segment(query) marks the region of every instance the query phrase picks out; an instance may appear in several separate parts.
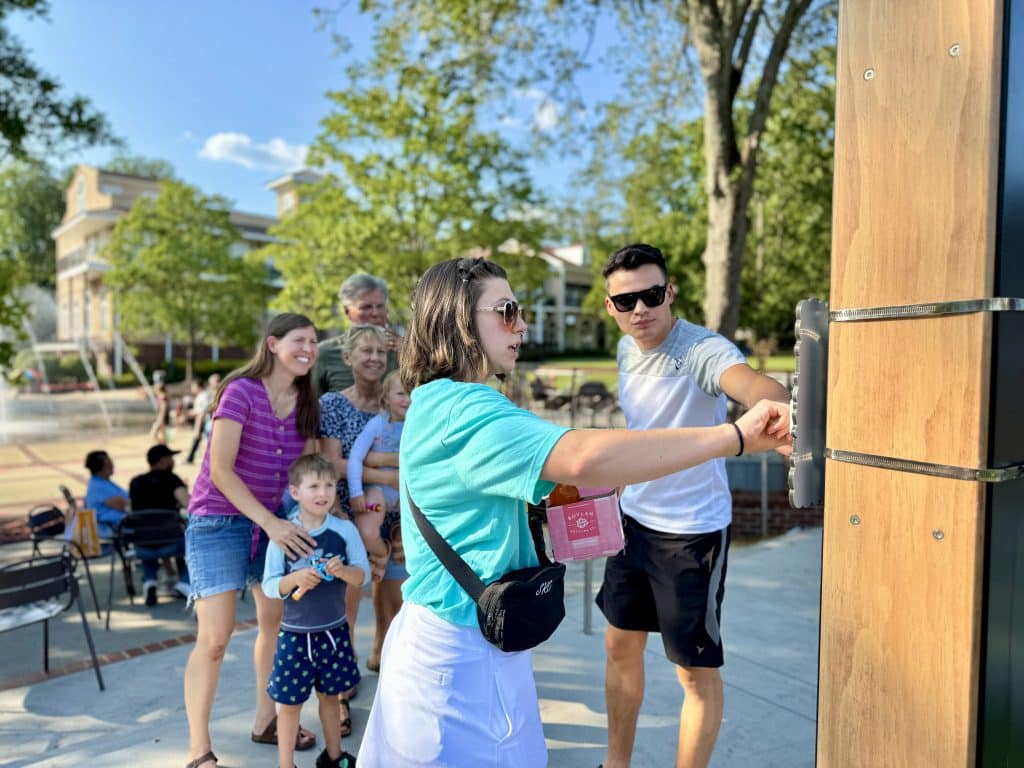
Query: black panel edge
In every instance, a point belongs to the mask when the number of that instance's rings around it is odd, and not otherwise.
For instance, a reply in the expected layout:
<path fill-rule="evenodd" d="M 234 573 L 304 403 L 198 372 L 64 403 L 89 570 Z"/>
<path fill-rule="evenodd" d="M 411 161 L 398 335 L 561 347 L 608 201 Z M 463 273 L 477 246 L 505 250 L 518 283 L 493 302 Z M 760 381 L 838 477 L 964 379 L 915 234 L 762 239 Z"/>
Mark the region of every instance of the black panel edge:
<path fill-rule="evenodd" d="M 1024 765 L 1024 480 L 990 486 L 986 495 L 985 537 L 978 716 L 977 765 L 986 767 Z M 1004 12 L 1001 102 L 995 254 L 994 296 L 1019 294 L 1024 288 L 1024 0 L 1004 0 Z M 994 313 L 993 325 L 987 465 L 1024 459 L 1024 409 L 1017 402 L 1024 387 L 1024 317 L 1019 313 Z"/>

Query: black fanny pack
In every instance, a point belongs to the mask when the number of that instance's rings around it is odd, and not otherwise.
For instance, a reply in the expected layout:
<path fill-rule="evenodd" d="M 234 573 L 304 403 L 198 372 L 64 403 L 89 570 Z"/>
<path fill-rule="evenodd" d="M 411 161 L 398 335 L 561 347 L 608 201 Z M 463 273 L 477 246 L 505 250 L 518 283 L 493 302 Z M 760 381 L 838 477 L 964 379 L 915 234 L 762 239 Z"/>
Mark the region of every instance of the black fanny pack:
<path fill-rule="evenodd" d="M 484 638 L 503 651 L 510 652 L 531 649 L 549 638 L 564 618 L 564 587 L 565 565 L 558 563 L 514 570 L 486 586 L 468 565 L 440 535 L 412 500 L 406 487 L 406 494 L 416 525 L 433 552 L 457 582 L 476 603 L 478 622 Z M 537 551 L 540 562 L 549 562 L 542 551 Z"/>

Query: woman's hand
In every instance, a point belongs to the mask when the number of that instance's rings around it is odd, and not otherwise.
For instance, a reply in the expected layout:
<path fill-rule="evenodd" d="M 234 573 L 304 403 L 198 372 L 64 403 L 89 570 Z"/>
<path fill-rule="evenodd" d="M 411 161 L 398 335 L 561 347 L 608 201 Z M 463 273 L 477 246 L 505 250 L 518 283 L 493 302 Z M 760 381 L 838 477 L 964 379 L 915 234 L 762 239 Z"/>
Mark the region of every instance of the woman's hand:
<path fill-rule="evenodd" d="M 366 510 L 364 497 L 362 494 L 358 496 L 353 496 L 349 498 L 349 505 L 352 512 L 356 514 L 363 514 Z"/>
<path fill-rule="evenodd" d="M 292 522 L 275 517 L 263 527 L 271 541 L 278 545 L 288 559 L 295 560 L 310 555 L 317 542 L 300 526 Z"/>
<path fill-rule="evenodd" d="M 790 408 L 788 404 L 769 400 L 762 400 L 734 422 L 743 434 L 743 453 L 757 453 L 773 449 L 784 455 L 789 455 L 792 451 L 792 443 L 789 430 L 789 418 Z"/>

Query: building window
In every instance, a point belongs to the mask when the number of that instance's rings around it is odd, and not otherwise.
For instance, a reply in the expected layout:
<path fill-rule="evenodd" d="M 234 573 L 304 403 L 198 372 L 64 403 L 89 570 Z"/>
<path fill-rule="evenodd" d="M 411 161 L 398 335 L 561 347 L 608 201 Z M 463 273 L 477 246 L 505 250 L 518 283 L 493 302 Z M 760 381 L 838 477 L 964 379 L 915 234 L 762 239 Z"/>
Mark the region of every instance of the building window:
<path fill-rule="evenodd" d="M 84 179 L 80 178 L 77 182 L 76 187 L 76 205 L 77 211 L 81 212 L 85 210 L 86 206 L 86 183 Z"/>
<path fill-rule="evenodd" d="M 282 198 L 282 211 L 285 212 L 291 211 L 295 207 L 296 201 L 294 191 L 289 191 L 284 194 Z"/>

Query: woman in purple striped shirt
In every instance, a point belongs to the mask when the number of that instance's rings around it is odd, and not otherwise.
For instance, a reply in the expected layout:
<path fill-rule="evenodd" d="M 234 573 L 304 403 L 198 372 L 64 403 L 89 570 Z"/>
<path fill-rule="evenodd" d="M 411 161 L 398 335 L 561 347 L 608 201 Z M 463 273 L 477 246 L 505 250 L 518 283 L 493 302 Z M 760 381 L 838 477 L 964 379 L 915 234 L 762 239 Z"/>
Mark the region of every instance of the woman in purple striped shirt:
<path fill-rule="evenodd" d="M 268 538 L 278 544 L 290 558 L 310 555 L 314 542 L 300 526 L 276 516 L 287 481 L 287 468 L 301 454 L 314 452 L 319 420 L 319 405 L 310 372 L 317 358 L 317 333 L 311 321 L 302 315 L 283 312 L 270 320 L 256 356 L 244 367 L 231 373 L 220 386 L 213 404 L 213 429 L 189 505 L 190 520 L 186 535 L 186 558 L 192 580 L 190 602 L 194 602 L 198 624 L 196 643 L 185 668 L 184 693 L 190 733 L 189 768 L 212 767 L 218 762 L 212 751 L 209 722 L 223 656 L 235 625 L 237 592 L 247 583 L 252 585 L 259 627 L 254 656 L 257 690 L 257 706 L 252 737 L 256 742 L 276 744 L 276 706 L 266 693 L 282 614 L 282 601 L 265 597 L 260 587 Z M 300 727 L 296 749 L 312 748 L 316 736 Z"/>

